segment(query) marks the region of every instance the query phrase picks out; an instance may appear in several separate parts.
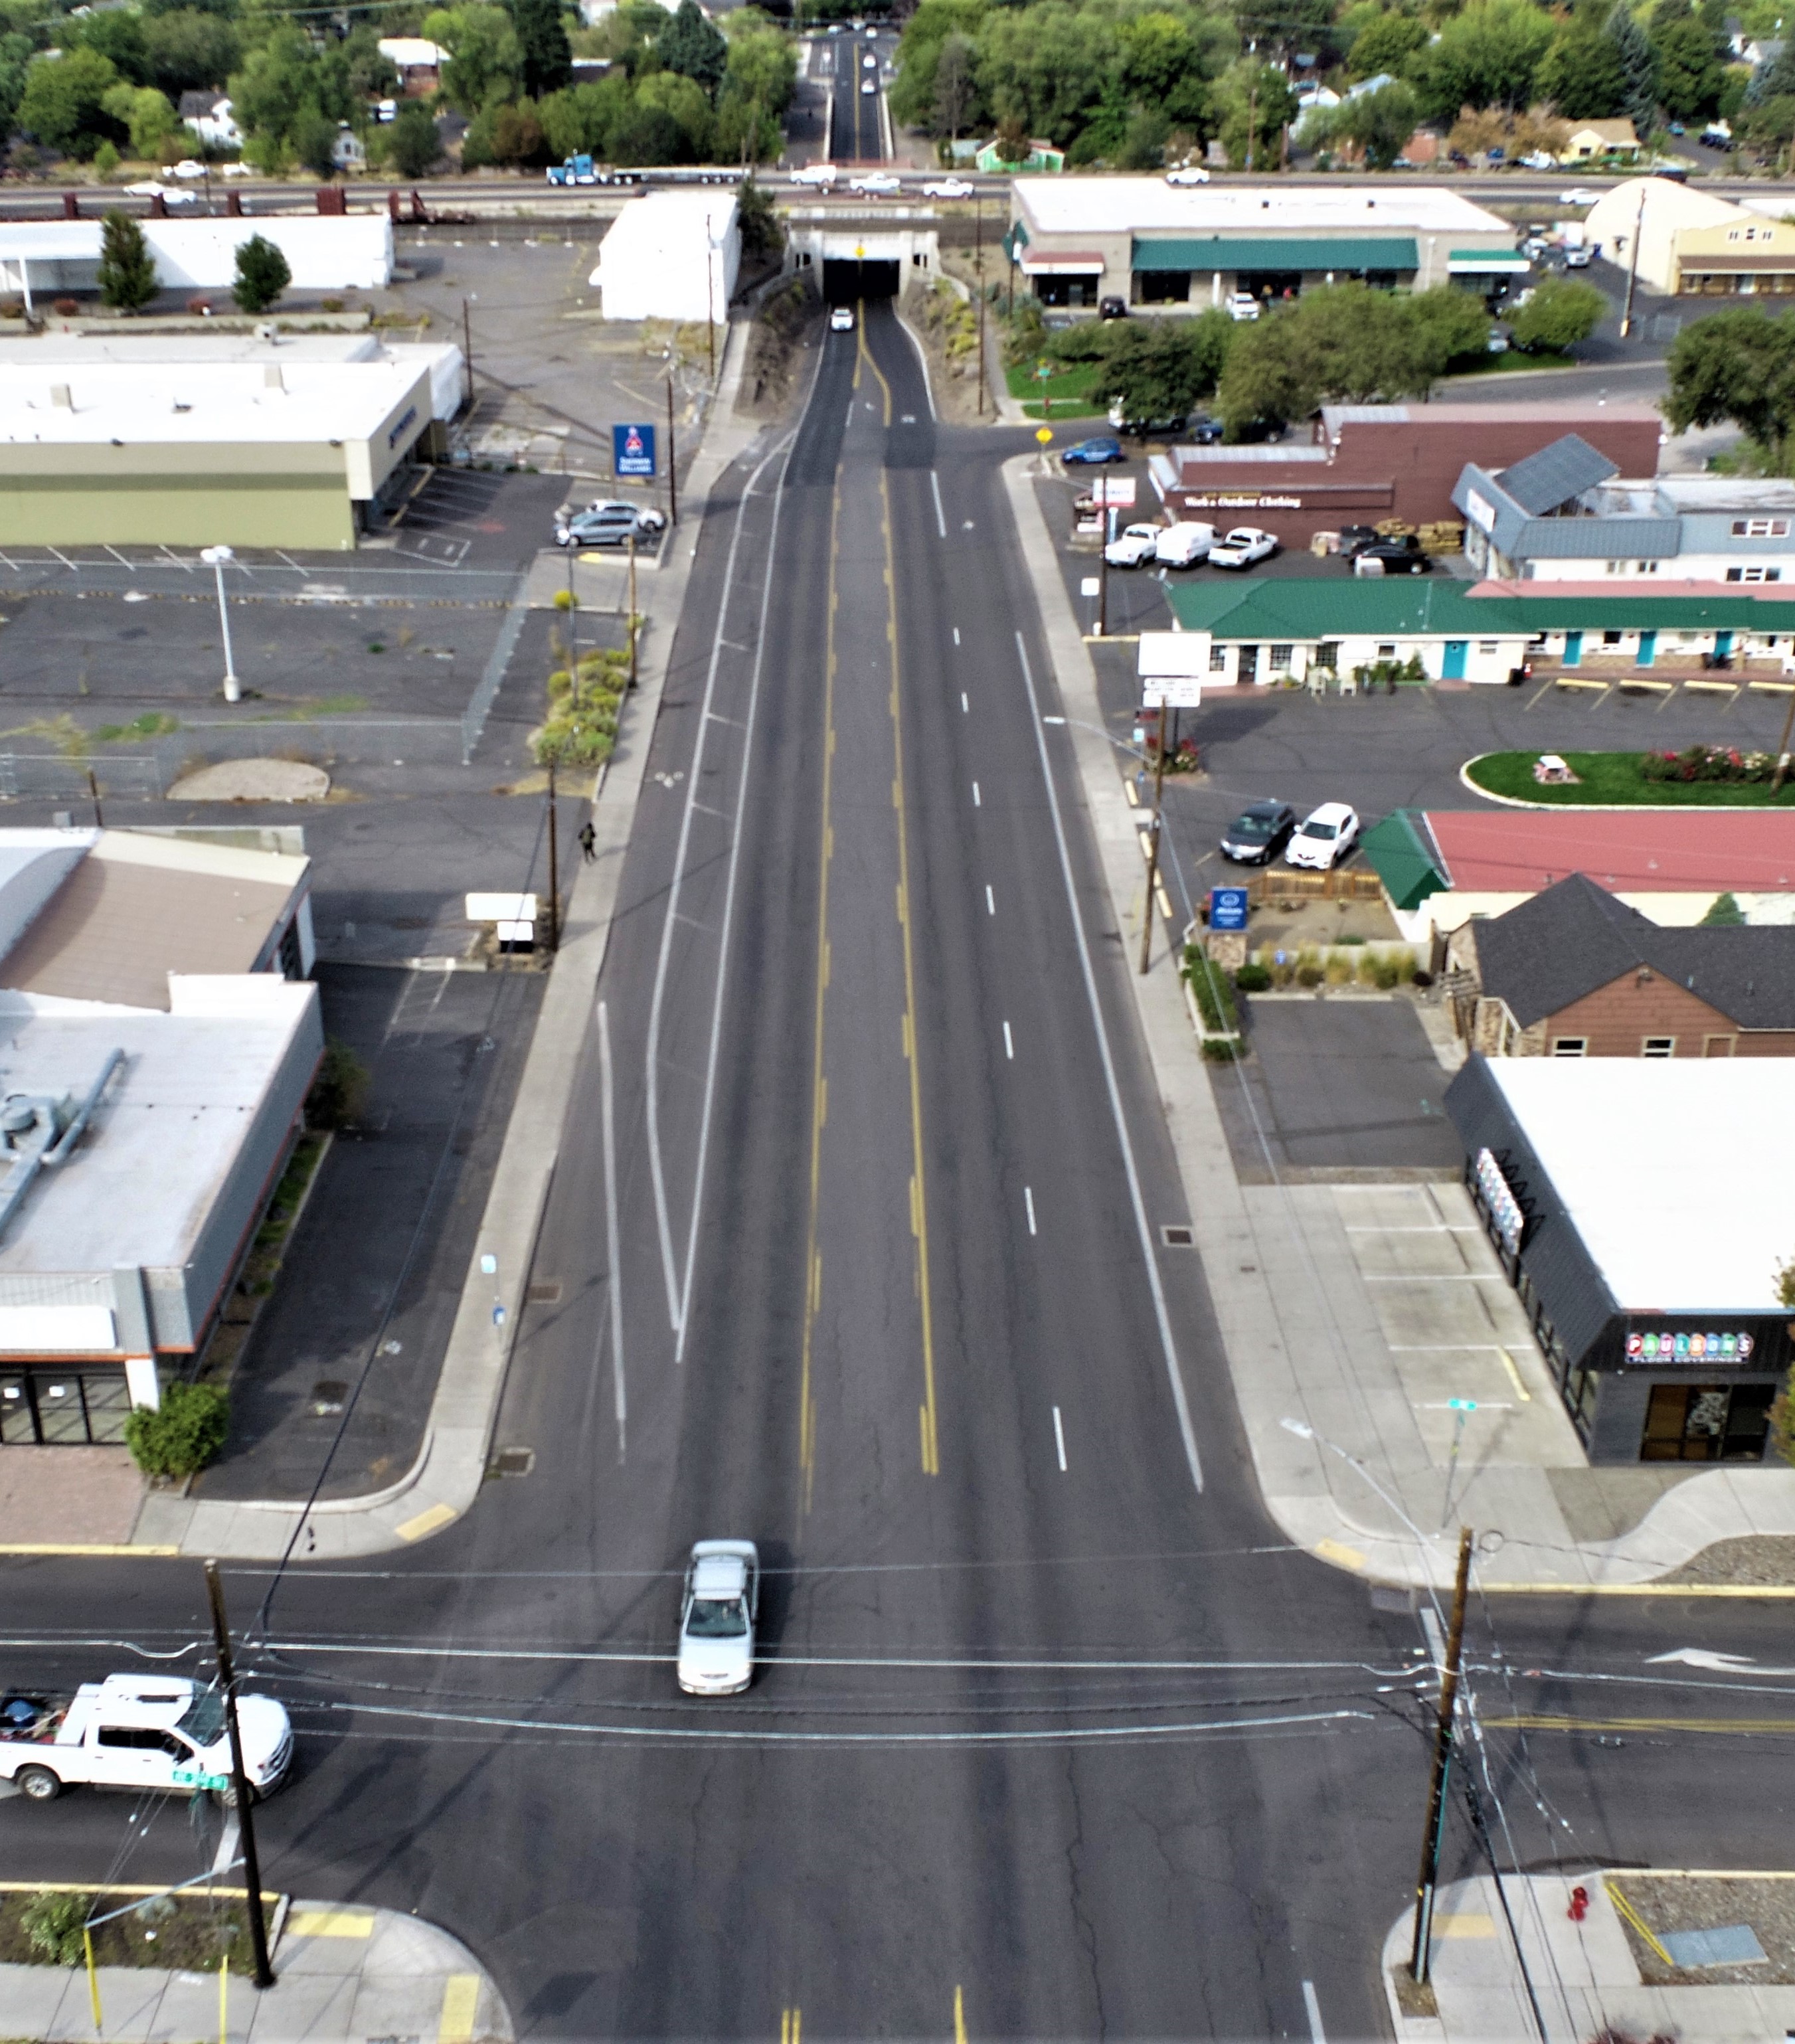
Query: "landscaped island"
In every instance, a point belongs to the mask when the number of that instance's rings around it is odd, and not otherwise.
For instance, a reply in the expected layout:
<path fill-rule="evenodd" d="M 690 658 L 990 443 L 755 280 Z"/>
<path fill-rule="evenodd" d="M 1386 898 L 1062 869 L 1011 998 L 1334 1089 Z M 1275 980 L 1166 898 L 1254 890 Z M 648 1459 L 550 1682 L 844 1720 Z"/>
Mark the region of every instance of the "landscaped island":
<path fill-rule="evenodd" d="M 1474 759 L 1463 769 L 1466 780 L 1481 793 L 1545 805 L 1795 806 L 1795 774 L 1773 796 L 1771 791 L 1776 757 L 1767 752 L 1697 745 L 1678 752 L 1649 751 L 1568 752 L 1560 756 L 1574 778 L 1542 781 L 1536 772 L 1541 755 L 1519 751 L 1490 753 Z"/>

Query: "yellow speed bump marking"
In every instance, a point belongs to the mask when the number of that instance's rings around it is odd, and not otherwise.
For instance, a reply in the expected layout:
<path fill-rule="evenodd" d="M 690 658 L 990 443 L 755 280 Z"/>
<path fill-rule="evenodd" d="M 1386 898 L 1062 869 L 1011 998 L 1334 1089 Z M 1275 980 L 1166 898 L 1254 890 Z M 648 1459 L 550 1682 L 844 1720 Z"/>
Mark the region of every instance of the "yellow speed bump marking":
<path fill-rule="evenodd" d="M 369 1938 L 376 1920 L 371 1913 L 325 1909 L 294 1911 L 289 1919 L 286 1928 L 290 1935 L 302 1937 L 352 1938 Z"/>
<path fill-rule="evenodd" d="M 414 1542 L 440 1530 L 459 1516 L 455 1508 L 439 1502 L 400 1524 L 396 1530 L 400 1538 L 408 1542 Z"/>
<path fill-rule="evenodd" d="M 479 1976 L 470 1974 L 450 1975 L 445 1984 L 437 2034 L 437 2044 L 469 2044 L 472 2037 L 480 1987 Z"/>

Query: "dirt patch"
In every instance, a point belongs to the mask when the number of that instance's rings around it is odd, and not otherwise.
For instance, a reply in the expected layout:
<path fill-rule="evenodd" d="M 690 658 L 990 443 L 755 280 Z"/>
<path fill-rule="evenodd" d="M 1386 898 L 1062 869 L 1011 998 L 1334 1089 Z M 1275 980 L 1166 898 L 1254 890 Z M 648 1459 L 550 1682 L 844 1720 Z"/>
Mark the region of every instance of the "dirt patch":
<path fill-rule="evenodd" d="M 221 1955 L 229 1951 L 230 1972 L 247 1974 L 252 1971 L 245 1901 L 192 1894 L 149 1897 L 128 1911 L 91 1931 L 95 1961 L 100 1966 L 216 1971 Z M 39 1896 L 28 1892 L 0 1895 L 0 1964 L 55 1965 L 59 1961 L 31 1942 L 24 1919 Z M 128 1904 L 129 1896 L 79 1890 L 71 1896 L 94 1915 L 105 1915 Z"/>
<path fill-rule="evenodd" d="M 1629 1874 L 1608 1881 L 1611 1896 L 1618 1892 L 1639 1921 L 1637 1925 L 1618 1904 L 1616 1910 L 1645 1985 L 1795 1985 L 1795 1877 Z M 1653 1944 L 1678 1932 L 1717 1930 L 1742 1924 L 1751 1927 L 1766 1955 L 1762 1962 L 1685 1967 L 1667 1963 Z"/>
<path fill-rule="evenodd" d="M 1707 1584 L 1772 1587 L 1795 1585 L 1795 1536 L 1747 1536 L 1718 1542 L 1705 1549 L 1678 1569 L 1660 1580 L 1666 1584 Z"/>
<path fill-rule="evenodd" d="M 996 424 L 996 413 L 988 391 L 982 414 L 979 410 L 977 375 L 978 326 L 976 305 L 967 303 L 948 284 L 938 282 L 925 290 L 909 294 L 904 302 L 904 314 L 925 352 L 937 415 L 943 424 Z"/>
<path fill-rule="evenodd" d="M 1431 1983 L 1417 1982 L 1404 1966 L 1390 1969 L 1389 1977 L 1392 1989 L 1400 2011 L 1406 2018 L 1438 2019 L 1439 2011 L 1436 1992 Z"/>
<path fill-rule="evenodd" d="M 768 295 L 751 325 L 748 351 L 736 409 L 738 414 L 770 418 L 779 415 L 790 402 L 797 384 L 798 365 L 813 334 L 821 311 L 821 298 L 810 272 L 799 275 Z"/>

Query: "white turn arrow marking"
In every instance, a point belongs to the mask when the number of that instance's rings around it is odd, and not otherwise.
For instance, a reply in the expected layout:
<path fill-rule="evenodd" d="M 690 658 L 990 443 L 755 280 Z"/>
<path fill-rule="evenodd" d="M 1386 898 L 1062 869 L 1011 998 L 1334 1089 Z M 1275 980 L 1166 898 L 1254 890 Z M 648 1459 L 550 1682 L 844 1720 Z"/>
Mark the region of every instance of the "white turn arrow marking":
<path fill-rule="evenodd" d="M 1768 1676 L 1795 1676 L 1795 1668 L 1766 1668 L 1758 1666 L 1751 1658 L 1696 1648 L 1685 1648 L 1648 1658 L 1647 1666 L 1674 1662 L 1728 1673 L 1746 1673 Z"/>

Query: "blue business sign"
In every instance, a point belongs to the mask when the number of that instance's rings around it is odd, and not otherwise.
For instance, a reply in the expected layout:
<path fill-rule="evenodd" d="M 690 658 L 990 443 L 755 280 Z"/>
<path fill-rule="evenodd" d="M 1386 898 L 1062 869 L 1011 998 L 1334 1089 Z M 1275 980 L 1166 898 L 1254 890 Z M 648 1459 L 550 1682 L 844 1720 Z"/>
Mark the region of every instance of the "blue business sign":
<path fill-rule="evenodd" d="M 613 473 L 619 477 L 653 477 L 656 473 L 655 448 L 655 427 L 652 424 L 621 424 L 613 425 Z"/>
<path fill-rule="evenodd" d="M 1248 890 L 1246 887 L 1214 886 L 1209 891 L 1209 926 L 1212 931 L 1244 931 L 1248 926 Z"/>

